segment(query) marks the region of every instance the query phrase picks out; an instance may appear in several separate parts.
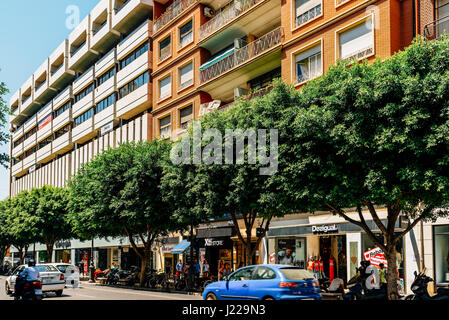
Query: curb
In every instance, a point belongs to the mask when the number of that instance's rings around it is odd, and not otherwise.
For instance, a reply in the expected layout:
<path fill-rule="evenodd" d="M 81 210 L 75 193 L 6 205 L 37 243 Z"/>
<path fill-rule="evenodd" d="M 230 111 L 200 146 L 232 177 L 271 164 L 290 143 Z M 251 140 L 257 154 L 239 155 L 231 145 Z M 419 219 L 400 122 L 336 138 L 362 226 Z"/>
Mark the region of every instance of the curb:
<path fill-rule="evenodd" d="M 108 287 L 126 289 L 136 290 L 143 291 L 154 292 L 163 293 L 180 294 L 196 296 L 202 296 L 202 294 L 198 292 L 189 292 L 181 291 L 169 290 L 165 290 L 146 288 L 134 287 L 118 285 L 111 285 L 95 283 L 93 284 L 89 283 L 88 285 L 95 286 Z"/>

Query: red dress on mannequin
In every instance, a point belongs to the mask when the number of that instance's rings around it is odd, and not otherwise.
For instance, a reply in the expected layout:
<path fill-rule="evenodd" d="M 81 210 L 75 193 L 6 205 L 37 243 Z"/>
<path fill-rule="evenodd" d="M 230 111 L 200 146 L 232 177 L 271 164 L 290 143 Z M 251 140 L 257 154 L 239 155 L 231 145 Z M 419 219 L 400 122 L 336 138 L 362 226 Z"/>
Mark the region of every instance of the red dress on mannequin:
<path fill-rule="evenodd" d="M 331 258 L 330 257 L 329 264 L 329 281 L 332 282 L 334 278 L 334 260 Z"/>

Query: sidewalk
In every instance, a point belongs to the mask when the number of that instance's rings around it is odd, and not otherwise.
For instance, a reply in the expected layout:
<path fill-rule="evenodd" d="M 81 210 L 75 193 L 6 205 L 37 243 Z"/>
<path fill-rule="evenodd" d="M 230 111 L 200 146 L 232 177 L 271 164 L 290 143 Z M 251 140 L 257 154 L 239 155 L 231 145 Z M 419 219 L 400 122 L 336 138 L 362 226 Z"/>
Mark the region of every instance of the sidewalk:
<path fill-rule="evenodd" d="M 157 289 L 147 288 L 143 288 L 135 286 L 114 285 L 108 284 L 101 284 L 97 282 L 95 283 L 90 283 L 87 281 L 81 281 L 82 285 L 87 287 L 88 286 L 110 287 L 115 288 L 129 289 L 136 290 L 152 292 L 167 293 L 180 294 L 198 296 L 202 296 L 202 294 L 198 292 L 191 292 L 172 290 Z"/>

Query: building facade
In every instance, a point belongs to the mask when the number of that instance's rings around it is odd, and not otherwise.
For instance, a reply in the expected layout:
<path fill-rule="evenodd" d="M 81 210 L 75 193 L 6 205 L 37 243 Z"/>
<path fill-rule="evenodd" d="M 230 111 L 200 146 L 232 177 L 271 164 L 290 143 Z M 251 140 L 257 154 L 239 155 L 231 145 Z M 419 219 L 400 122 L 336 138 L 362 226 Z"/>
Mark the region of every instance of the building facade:
<path fill-rule="evenodd" d="M 269 91 L 272 79 L 279 77 L 299 90 L 308 81 L 322 74 L 339 60 L 352 58 L 373 60 L 377 57 L 384 59 L 409 45 L 418 34 L 431 39 L 441 36 L 449 25 L 449 0 L 173 0 L 102 0 L 11 98 L 11 157 L 9 193 L 12 197 L 21 191 L 45 185 L 64 186 L 81 165 L 109 147 L 115 147 L 126 141 L 150 140 L 155 137 L 177 139 L 186 129 L 191 121 L 214 109 L 225 110 L 240 98 L 249 99 Z M 287 218 L 293 224 L 305 229 L 290 230 L 292 226 L 286 222 L 276 222 L 258 251 L 257 262 L 269 262 L 282 248 L 303 246 L 298 255 L 304 255 L 301 263 L 305 264 L 310 254 L 318 253 L 327 242 L 330 247 L 345 248 L 347 257 L 341 260 L 340 270 L 347 278 L 353 273 L 349 263 L 352 242 L 357 242 L 359 260 L 364 242 L 362 233 L 343 225 L 339 230 L 347 230 L 326 240 L 314 237 L 303 220 Z M 222 248 L 214 251 L 205 244 L 198 250 L 214 258 L 222 255 L 234 265 L 238 263 L 239 242 L 234 235 L 226 234 Z M 155 260 L 161 269 L 170 259 L 172 265 L 175 258 L 169 251 L 183 238 L 179 235 L 154 251 L 159 253 Z M 447 241 L 447 232 L 442 221 L 439 226 L 425 225 L 424 240 Z M 106 260 L 112 261 L 121 254 L 113 250 L 124 247 L 124 239 L 106 243 L 98 240 L 98 248 L 109 248 Z M 72 262 L 78 261 L 76 250 L 90 246 L 73 242 L 62 249 L 61 259 L 70 255 Z M 214 238 L 213 233 L 198 231 L 207 239 Z M 435 276 L 449 279 L 442 268 Z M 424 257 L 434 251 L 428 243 L 425 252 Z M 403 244 L 407 249 L 408 237 Z"/>

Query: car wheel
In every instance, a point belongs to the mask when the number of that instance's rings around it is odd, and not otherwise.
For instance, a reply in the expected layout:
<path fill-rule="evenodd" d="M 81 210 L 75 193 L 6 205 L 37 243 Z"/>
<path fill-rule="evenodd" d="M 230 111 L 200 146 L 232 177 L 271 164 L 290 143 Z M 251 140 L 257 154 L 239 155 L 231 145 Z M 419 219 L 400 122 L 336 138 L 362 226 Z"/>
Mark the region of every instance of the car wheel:
<path fill-rule="evenodd" d="M 5 289 L 6 295 L 8 295 L 12 294 L 12 293 L 7 282 L 5 282 Z"/>
<path fill-rule="evenodd" d="M 217 297 L 214 295 L 216 294 L 210 293 L 208 295 L 207 293 L 206 300 L 217 300 Z"/>
<path fill-rule="evenodd" d="M 57 297 L 61 297 L 63 293 L 63 290 L 59 290 L 55 291 Z"/>

